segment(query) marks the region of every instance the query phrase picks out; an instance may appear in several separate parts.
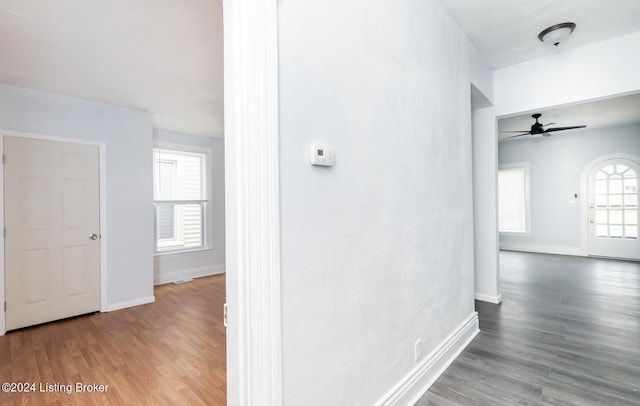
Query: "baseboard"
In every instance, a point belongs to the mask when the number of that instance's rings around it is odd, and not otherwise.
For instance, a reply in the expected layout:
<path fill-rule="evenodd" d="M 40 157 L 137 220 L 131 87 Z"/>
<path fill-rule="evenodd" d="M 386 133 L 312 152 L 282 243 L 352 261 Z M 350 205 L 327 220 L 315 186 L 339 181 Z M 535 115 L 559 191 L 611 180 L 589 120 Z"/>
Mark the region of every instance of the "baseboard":
<path fill-rule="evenodd" d="M 501 294 L 495 295 L 490 295 L 479 293 L 475 293 L 475 300 L 492 303 L 495 304 L 500 304 L 502 300 L 502 296 Z"/>
<path fill-rule="evenodd" d="M 147 304 L 155 302 L 155 296 L 145 297 L 128 301 L 111 304 L 108 305 L 106 311 L 109 312 L 123 309 L 140 305 Z"/>
<path fill-rule="evenodd" d="M 216 265 L 214 266 L 182 270 L 158 274 L 154 275 L 154 285 L 170 283 L 182 280 L 190 279 L 224 273 L 225 271 L 225 265 Z"/>
<path fill-rule="evenodd" d="M 529 252 L 551 254 L 575 256 L 584 256 L 580 247 L 545 245 L 530 244 L 524 243 L 503 242 L 501 241 L 499 245 L 499 250 Z"/>
<path fill-rule="evenodd" d="M 414 405 L 427 391 L 430 387 L 473 339 L 479 332 L 478 312 L 473 312 L 471 316 L 466 320 L 452 333 L 433 351 L 414 368 L 375 404 L 377 406 L 397 406 Z"/>

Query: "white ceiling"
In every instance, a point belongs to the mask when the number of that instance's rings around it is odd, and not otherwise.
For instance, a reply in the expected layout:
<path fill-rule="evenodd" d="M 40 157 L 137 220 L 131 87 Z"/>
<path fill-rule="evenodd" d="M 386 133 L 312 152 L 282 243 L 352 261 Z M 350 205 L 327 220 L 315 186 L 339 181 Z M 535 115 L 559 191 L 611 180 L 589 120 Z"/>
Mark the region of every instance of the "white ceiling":
<path fill-rule="evenodd" d="M 517 134 L 511 133 L 500 133 L 504 131 L 528 131 L 535 120 L 530 115 L 534 113 L 541 113 L 540 124 L 556 123 L 545 128 L 586 125 L 588 129 L 600 128 L 610 126 L 640 123 L 640 93 L 602 100 L 533 112 L 512 117 L 500 119 L 498 122 L 499 140 Z M 528 135 L 522 137 L 512 138 L 507 142 L 532 138 Z M 552 136 L 561 136 L 562 132 L 554 132 Z M 567 131 L 583 131 L 578 129 Z"/>
<path fill-rule="evenodd" d="M 470 40 L 491 67 L 496 69 L 546 55 L 564 49 L 574 48 L 620 36 L 640 30 L 640 0 L 635 0 L 439 0 L 467 34 Z M 545 45 L 538 40 L 537 35 L 545 28 L 563 22 L 574 22 L 577 26 L 569 40 L 560 44 L 559 49 Z"/>
<path fill-rule="evenodd" d="M 440 0 L 490 66 L 497 69 L 535 58 L 640 31 L 640 0 Z M 554 126 L 587 125 L 587 129 L 640 122 L 640 94 L 528 113 L 498 120 L 498 131 L 523 130 L 528 131 L 535 120 L 531 117 L 531 113 L 542 113 L 541 123 L 556 122 Z M 571 37 L 556 48 L 542 43 L 536 36 L 547 27 L 563 22 L 574 22 L 577 26 Z M 514 134 L 498 134 L 500 139 Z M 512 140 L 526 139 L 531 136 L 524 136 Z"/>
<path fill-rule="evenodd" d="M 151 112 L 156 128 L 220 137 L 223 131 L 223 83 L 222 2 L 218 0 L 105 0 L 101 1 L 55 0 L 0 0 L 0 83 L 29 88 Z M 575 47 L 640 30 L 640 0 L 440 0 L 492 67 L 497 68 L 555 52 L 538 41 L 537 33 L 549 25 L 572 20 L 577 26 L 572 38 L 560 47 L 565 48 Z"/>
<path fill-rule="evenodd" d="M 151 112 L 154 126 L 165 129 L 212 136 L 222 136 L 223 124 L 222 4 L 220 0 L 105 0 L 101 1 L 55 0 L 0 0 L 0 83 L 29 88 Z"/>

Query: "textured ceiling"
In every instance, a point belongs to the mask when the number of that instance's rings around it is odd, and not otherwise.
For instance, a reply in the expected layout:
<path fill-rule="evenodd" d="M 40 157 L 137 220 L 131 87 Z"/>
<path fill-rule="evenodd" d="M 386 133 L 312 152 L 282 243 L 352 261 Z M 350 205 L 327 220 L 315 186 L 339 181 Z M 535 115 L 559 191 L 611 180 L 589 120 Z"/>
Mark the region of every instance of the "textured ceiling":
<path fill-rule="evenodd" d="M 548 127 L 556 127 L 586 125 L 588 129 L 635 123 L 640 123 L 640 93 L 591 102 L 550 109 L 536 112 L 542 114 L 539 122 L 543 124 L 556 123 Z M 528 131 L 535 120 L 531 117 L 530 113 L 498 120 L 499 141 L 514 134 L 512 133 L 499 133 L 505 131 L 516 131 L 523 130 Z M 532 138 L 528 135 L 511 139 L 507 142 Z M 563 132 L 555 132 L 553 136 L 560 136 Z M 640 134 L 638 134 L 638 142 L 640 142 Z M 582 131 L 578 129 L 569 131 Z"/>
<path fill-rule="evenodd" d="M 0 83 L 29 88 L 152 112 L 154 127 L 203 135 L 222 135 L 223 121 L 222 4 L 220 0 L 118 0 L 96 1 L 60 0 L 0 0 Z"/>
<path fill-rule="evenodd" d="M 566 49 L 574 48 L 620 36 L 640 30 L 640 0 L 457 0 L 439 0 L 449 13 L 455 19 L 479 52 L 492 67 L 496 69 Z M 540 42 L 537 37 L 538 33 L 550 26 L 567 21 L 576 23 L 577 27 L 570 39 L 562 44 L 556 49 Z"/>
<path fill-rule="evenodd" d="M 634 32 L 640 31 L 640 0 L 459 0 L 439 0 L 465 32 L 478 51 L 492 68 L 497 69 L 546 55 L 602 41 Z M 555 126 L 587 125 L 587 129 L 640 122 L 640 94 L 610 99 L 550 109 L 542 111 L 541 123 L 556 122 Z M 564 22 L 574 22 L 577 26 L 573 34 L 557 48 L 541 43 L 536 36 L 547 27 Z M 517 116 L 498 120 L 498 131 L 529 130 L 534 121 L 531 115 L 536 112 L 530 112 Z M 500 139 L 514 134 L 498 134 Z M 511 141 L 526 139 L 531 136 L 523 136 Z"/>
<path fill-rule="evenodd" d="M 97 1 L 59 0 L 0 0 L 0 83 L 29 88 L 152 112 L 154 127 L 196 134 L 221 136 L 223 129 L 222 1 L 218 0 L 119 0 Z M 440 0 L 492 67 L 498 68 L 557 51 L 537 41 L 537 33 L 549 25 L 573 20 L 578 25 L 571 39 L 560 46 L 564 48 L 575 47 L 640 30 L 640 0 Z"/>

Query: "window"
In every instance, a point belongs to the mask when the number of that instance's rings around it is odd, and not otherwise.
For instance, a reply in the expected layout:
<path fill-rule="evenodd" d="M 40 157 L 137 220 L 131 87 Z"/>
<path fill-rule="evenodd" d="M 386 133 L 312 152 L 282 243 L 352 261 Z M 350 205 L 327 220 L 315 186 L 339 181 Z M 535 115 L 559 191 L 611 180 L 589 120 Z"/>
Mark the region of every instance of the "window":
<path fill-rule="evenodd" d="M 156 229 L 156 252 L 178 251 L 205 248 L 205 207 L 207 203 L 205 183 L 206 154 L 176 150 L 155 148 L 153 154 L 154 194 Z"/>
<path fill-rule="evenodd" d="M 529 167 L 528 163 L 518 163 L 516 164 L 510 164 L 500 165 L 498 175 L 499 231 L 509 233 L 530 233 L 529 210 Z"/>
<path fill-rule="evenodd" d="M 638 177 L 635 171 L 626 165 L 620 164 L 611 164 L 602 168 L 597 172 L 594 180 L 595 224 L 596 237 L 603 239 L 619 239 L 638 240 Z"/>

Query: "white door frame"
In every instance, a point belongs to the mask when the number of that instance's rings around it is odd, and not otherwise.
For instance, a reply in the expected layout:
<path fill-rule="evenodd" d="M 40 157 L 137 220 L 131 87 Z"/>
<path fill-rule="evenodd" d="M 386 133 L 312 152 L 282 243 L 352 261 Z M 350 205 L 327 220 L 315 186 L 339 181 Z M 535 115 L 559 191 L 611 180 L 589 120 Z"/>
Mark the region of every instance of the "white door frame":
<path fill-rule="evenodd" d="M 581 256 L 589 256 L 588 238 L 589 234 L 589 204 L 588 187 L 589 175 L 594 168 L 605 161 L 613 159 L 624 159 L 633 161 L 640 165 L 640 157 L 626 153 L 611 153 L 596 158 L 589 162 L 583 170 L 580 179 L 580 196 L 582 196 L 581 201 L 580 219 L 581 241 Z"/>
<path fill-rule="evenodd" d="M 55 141 L 68 143 L 99 146 L 99 184 L 100 202 L 99 200 L 100 239 L 100 310 L 104 312 L 108 311 L 107 304 L 107 237 L 106 196 L 107 192 L 106 185 L 106 143 L 80 139 L 8 130 L 0 130 L 0 157 L 3 153 L 4 136 L 27 138 L 49 141 Z M 4 234 L 0 233 L 1 238 L 0 243 L 0 303 L 5 303 L 5 272 L 4 265 L 5 261 L 4 242 Z M 5 225 L 4 218 L 4 165 L 0 165 L 0 229 L 4 229 Z M 0 335 L 4 335 L 6 332 L 5 310 L 0 311 Z"/>
<path fill-rule="evenodd" d="M 227 338 L 227 404 L 231 406 L 282 405 L 281 291 L 280 280 L 280 240 L 278 88 L 277 0 L 223 0 L 224 35 L 224 71 L 226 251 L 228 323 Z"/>

